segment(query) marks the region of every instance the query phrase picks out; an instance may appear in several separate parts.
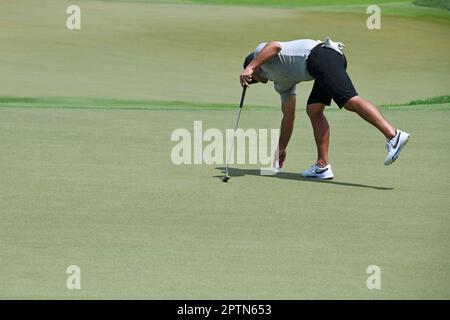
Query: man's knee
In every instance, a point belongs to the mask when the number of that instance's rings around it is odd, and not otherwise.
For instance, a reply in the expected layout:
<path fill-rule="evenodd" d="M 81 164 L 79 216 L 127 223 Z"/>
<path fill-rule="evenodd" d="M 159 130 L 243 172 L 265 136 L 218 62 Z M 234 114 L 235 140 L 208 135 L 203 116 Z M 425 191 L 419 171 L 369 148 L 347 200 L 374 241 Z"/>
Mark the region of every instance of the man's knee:
<path fill-rule="evenodd" d="M 295 120 L 295 109 L 291 110 L 283 110 L 283 116 L 285 119 L 294 120 Z"/>
<path fill-rule="evenodd" d="M 314 118 L 322 115 L 323 114 L 324 104 L 318 103 L 314 103 L 316 104 L 311 104 L 307 105 L 306 110 L 306 112 L 310 118 Z"/>
<path fill-rule="evenodd" d="M 295 106 L 294 108 L 290 107 L 288 108 L 282 108 L 282 110 L 284 118 L 290 119 L 294 120 L 295 118 Z"/>
<path fill-rule="evenodd" d="M 357 108 L 361 105 L 362 99 L 362 98 L 358 96 L 355 96 L 351 98 L 344 104 L 344 108 L 350 111 L 356 111 Z"/>

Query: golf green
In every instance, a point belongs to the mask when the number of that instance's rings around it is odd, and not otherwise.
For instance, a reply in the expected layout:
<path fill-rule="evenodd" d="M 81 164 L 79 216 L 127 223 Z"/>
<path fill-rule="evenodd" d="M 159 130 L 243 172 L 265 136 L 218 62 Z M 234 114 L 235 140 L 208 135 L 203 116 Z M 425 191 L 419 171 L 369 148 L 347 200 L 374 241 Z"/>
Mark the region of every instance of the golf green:
<path fill-rule="evenodd" d="M 450 173 L 444 168 L 450 155 L 450 104 L 448 99 L 450 78 L 450 12 L 413 6 L 409 1 L 379 1 L 382 11 L 382 30 L 367 30 L 367 1 L 309 0 L 245 0 L 190 1 L 124 0 L 105 1 L 77 0 L 82 12 L 81 30 L 66 30 L 66 8 L 74 2 L 66 0 L 5 0 L 0 2 L 0 235 L 0 299 L 394 299 L 450 299 L 449 209 Z M 229 183 L 220 182 L 223 165 L 175 165 L 171 160 L 171 132 L 182 127 L 193 133 L 194 120 L 202 121 L 204 130 L 232 128 L 241 89 L 238 80 L 243 57 L 263 41 L 305 38 L 322 39 L 327 36 L 345 43 L 350 73 L 359 93 L 379 105 L 423 99 L 428 103 L 381 108 L 391 123 L 411 133 L 411 140 L 395 164 L 384 167 L 385 140 L 376 130 L 352 113 L 332 107 L 326 111 L 331 127 L 330 159 L 336 178 L 330 182 L 304 179 L 298 174 L 316 161 L 312 130 L 303 108 L 312 83 L 298 85 L 297 120 L 284 171 L 275 176 L 260 176 L 259 165 L 231 165 Z M 240 124 L 242 128 L 279 128 L 280 121 L 279 99 L 270 85 L 249 88 Z M 81 267 L 81 290 L 68 290 L 66 268 L 72 264 Z M 381 267 L 381 290 L 367 290 L 367 269 L 371 264 Z"/>
<path fill-rule="evenodd" d="M 170 160 L 170 152 L 175 143 L 170 140 L 170 134 L 176 127 L 192 130 L 193 120 L 202 120 L 205 128 L 230 128 L 235 114 L 230 111 L 109 110 L 0 108 L 0 182 L 2 222 L 0 229 L 1 298 L 142 298 L 215 299 L 384 298 L 449 298 L 449 219 L 448 212 L 449 172 L 438 168 L 448 159 L 450 104 L 382 109 L 387 118 L 400 127 L 412 133 L 412 138 L 398 161 L 390 167 L 383 166 L 385 152 L 383 137 L 352 113 L 333 109 L 327 112 L 332 129 L 331 161 L 336 177 L 334 181 L 320 182 L 302 179 L 298 174 L 315 160 L 312 133 L 305 114 L 299 113 L 292 144 L 289 148 L 285 170 L 276 177 L 259 176 L 259 166 L 232 166 L 230 183 L 220 183 L 221 169 L 208 165 L 175 166 Z M 278 128 L 280 112 L 250 110 L 243 113 L 241 127 Z M 82 273 L 82 290 L 70 291 L 65 287 L 66 267 L 73 264 L 80 266 Z M 377 264 L 382 269 L 382 290 L 369 291 L 366 286 L 366 267 Z"/>

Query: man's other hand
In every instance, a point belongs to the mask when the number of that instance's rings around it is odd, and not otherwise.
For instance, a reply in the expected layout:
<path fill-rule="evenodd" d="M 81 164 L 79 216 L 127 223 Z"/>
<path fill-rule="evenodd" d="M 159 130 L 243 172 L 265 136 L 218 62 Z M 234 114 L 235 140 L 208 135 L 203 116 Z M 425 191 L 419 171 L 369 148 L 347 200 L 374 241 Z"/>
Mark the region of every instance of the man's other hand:
<path fill-rule="evenodd" d="M 250 67 L 248 67 L 241 73 L 240 78 L 240 82 L 242 87 L 248 87 L 251 82 L 253 78 L 253 74 L 254 70 Z"/>

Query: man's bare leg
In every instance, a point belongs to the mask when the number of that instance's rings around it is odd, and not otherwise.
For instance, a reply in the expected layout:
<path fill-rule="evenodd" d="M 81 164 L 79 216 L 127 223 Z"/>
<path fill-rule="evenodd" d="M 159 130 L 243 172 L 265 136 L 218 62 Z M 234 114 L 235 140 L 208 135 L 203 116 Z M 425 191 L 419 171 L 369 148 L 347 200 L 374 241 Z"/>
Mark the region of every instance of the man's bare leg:
<path fill-rule="evenodd" d="M 314 136 L 317 148 L 318 155 L 316 164 L 324 168 L 328 163 L 328 153 L 330 133 L 328 122 L 323 112 L 326 104 L 317 103 L 307 105 L 306 110 L 311 122 L 313 128 Z"/>
<path fill-rule="evenodd" d="M 383 117 L 381 113 L 373 104 L 366 100 L 358 96 L 355 96 L 348 101 L 344 106 L 347 110 L 355 112 L 361 117 L 368 122 L 377 128 L 381 132 L 384 134 L 387 139 L 392 139 L 396 134 L 396 129 Z"/>

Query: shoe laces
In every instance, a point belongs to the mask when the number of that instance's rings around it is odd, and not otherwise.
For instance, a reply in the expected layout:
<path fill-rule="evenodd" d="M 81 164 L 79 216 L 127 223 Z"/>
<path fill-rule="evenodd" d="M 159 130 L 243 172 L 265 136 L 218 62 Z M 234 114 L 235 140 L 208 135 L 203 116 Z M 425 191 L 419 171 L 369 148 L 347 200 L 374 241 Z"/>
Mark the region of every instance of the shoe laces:
<path fill-rule="evenodd" d="M 322 167 L 316 164 L 315 164 L 311 166 L 311 169 L 314 173 L 319 174 L 321 173 L 319 172 L 327 166 L 323 167 Z"/>

